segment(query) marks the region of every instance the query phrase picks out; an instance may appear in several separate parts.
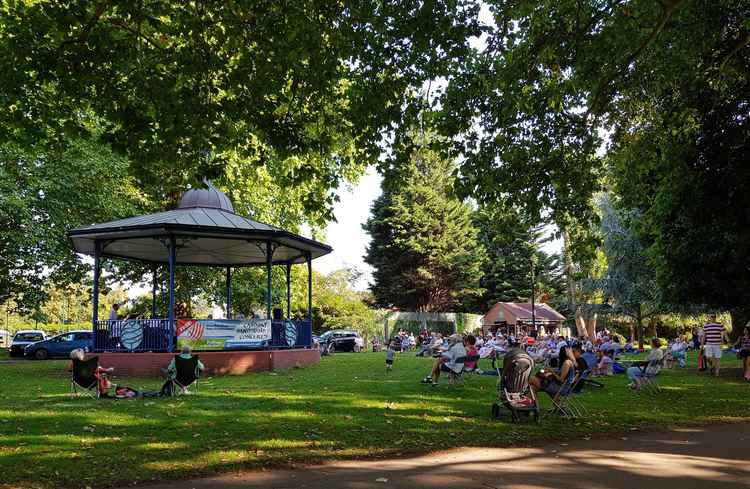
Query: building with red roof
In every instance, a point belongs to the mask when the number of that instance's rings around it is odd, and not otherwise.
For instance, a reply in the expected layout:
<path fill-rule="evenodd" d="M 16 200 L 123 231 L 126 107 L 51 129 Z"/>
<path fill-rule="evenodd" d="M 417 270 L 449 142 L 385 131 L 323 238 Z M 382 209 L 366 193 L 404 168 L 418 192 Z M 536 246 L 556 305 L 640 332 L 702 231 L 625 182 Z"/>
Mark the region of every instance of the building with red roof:
<path fill-rule="evenodd" d="M 534 305 L 534 317 L 532 322 L 532 308 L 531 303 L 497 302 L 482 318 L 483 332 L 499 330 L 508 333 L 517 334 L 522 331 L 532 334 L 549 334 L 555 332 L 564 334 L 563 325 L 566 317 L 545 303 L 538 303 Z"/>

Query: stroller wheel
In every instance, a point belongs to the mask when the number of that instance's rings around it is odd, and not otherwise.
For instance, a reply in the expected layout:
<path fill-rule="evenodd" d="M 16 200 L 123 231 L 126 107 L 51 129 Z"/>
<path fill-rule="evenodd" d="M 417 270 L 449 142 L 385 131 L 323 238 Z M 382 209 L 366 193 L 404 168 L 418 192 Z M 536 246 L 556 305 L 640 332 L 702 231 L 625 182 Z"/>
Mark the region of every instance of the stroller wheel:
<path fill-rule="evenodd" d="M 499 418 L 500 414 L 500 408 L 498 404 L 497 403 L 493 403 L 491 409 L 491 414 L 492 418 L 496 419 Z"/>

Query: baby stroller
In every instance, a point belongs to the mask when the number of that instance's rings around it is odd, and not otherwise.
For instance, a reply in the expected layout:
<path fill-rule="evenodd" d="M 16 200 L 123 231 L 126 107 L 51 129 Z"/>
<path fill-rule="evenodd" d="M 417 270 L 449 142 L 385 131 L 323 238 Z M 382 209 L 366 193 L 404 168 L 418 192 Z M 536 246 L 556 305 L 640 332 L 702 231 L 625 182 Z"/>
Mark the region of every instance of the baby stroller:
<path fill-rule="evenodd" d="M 540 410 L 538 401 L 529 384 L 529 379 L 535 363 L 529 354 L 519 349 L 512 349 L 504 357 L 502 371 L 499 371 L 498 397 L 500 401 L 510 412 L 514 422 L 520 421 L 522 415 L 534 418 L 537 423 L 540 419 Z M 492 404 L 492 417 L 497 418 L 500 414 L 500 407 L 497 402 Z"/>

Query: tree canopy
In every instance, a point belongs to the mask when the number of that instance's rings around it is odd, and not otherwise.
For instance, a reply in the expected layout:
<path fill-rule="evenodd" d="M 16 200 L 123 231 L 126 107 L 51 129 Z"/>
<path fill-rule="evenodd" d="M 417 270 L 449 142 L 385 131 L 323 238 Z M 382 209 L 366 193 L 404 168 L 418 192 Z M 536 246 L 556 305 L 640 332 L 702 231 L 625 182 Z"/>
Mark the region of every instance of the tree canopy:
<path fill-rule="evenodd" d="M 364 260 L 374 268 L 372 288 L 376 303 L 382 307 L 398 307 L 406 310 L 436 312 L 452 311 L 463 306 L 480 293 L 479 282 L 483 260 L 483 251 L 477 240 L 477 231 L 472 222 L 472 209 L 452 192 L 454 164 L 429 150 L 423 149 L 412 153 L 409 167 L 400 175 L 393 175 L 383 181 L 383 193 L 373 204 L 371 216 L 363 227 L 373 237 Z"/>
<path fill-rule="evenodd" d="M 11 301 L 19 311 L 26 313 L 39 309 L 47 298 L 48 282 L 62 287 L 82 280 L 89 268 L 81 263 L 71 249 L 66 233 L 72 227 L 89 224 L 94 221 L 132 213 L 138 208 L 138 195 L 127 172 L 127 160 L 113 153 L 94 141 L 78 139 L 70 142 L 64 152 L 28 151 L 9 144 L 0 147 L 0 251 L 0 302 Z"/>
<path fill-rule="evenodd" d="M 640 106 L 641 122 L 635 129 L 618 131 L 615 136 L 615 147 L 611 154 L 613 181 L 624 205 L 639 212 L 629 224 L 647 246 L 646 252 L 664 301 L 676 304 L 689 304 L 730 311 L 735 335 L 750 318 L 750 267 L 747 260 L 750 255 L 750 133 L 750 83 L 746 76 L 712 85 L 691 80 L 659 94 L 648 107 Z M 750 61 L 745 58 L 745 73 L 750 72 Z"/>
<path fill-rule="evenodd" d="M 603 248 L 607 259 L 607 269 L 603 277 L 595 281 L 603 293 L 605 301 L 611 301 L 614 311 L 630 318 L 635 322 L 639 345 L 643 348 L 643 321 L 664 310 L 664 303 L 657 287 L 655 271 L 647 259 L 645 246 L 628 226 L 628 218 L 638 218 L 625 211 L 616 208 L 611 196 L 605 194 L 599 198 L 599 205 L 602 215 Z"/>
<path fill-rule="evenodd" d="M 445 68 L 446 60 L 466 54 L 468 38 L 476 29 L 476 4 L 458 0 L 386 3 L 358 2 L 187 2 L 160 0 L 148 2 L 4 2 L 0 14 L 0 138 L 25 144 L 33 141 L 63 146 L 71 136 L 88 136 L 96 125 L 103 141 L 132 161 L 132 172 L 141 186 L 159 188 L 162 195 L 205 177 L 218 178 L 233 153 L 267 168 L 274 179 L 286 185 L 315 183 L 328 191 L 353 169 L 378 159 L 383 131 L 402 119 L 405 103 L 415 88 Z M 304 202 L 307 209 L 325 209 L 329 201 L 313 198 Z"/>
<path fill-rule="evenodd" d="M 561 265 L 559 256 L 549 255 L 540 249 L 544 239 L 542 229 L 524 219 L 517 210 L 485 205 L 474 214 L 474 222 L 479 232 L 478 237 L 486 256 L 480 283 L 483 292 L 476 304 L 476 311 L 488 311 L 496 302 L 525 302 L 531 299 L 533 282 L 536 299 L 561 299 L 564 288 Z M 532 265 L 534 269 L 534 279 L 532 283 Z"/>
<path fill-rule="evenodd" d="M 637 0 L 628 2 L 591 0 L 486 1 L 494 22 L 483 27 L 483 42 L 466 58 L 455 59 L 447 81 L 447 88 L 434 98 L 441 111 L 437 119 L 442 133 L 453 138 L 452 150 L 464 157 L 459 177 L 461 191 L 488 202 L 513 200 L 533 215 L 547 214 L 563 228 L 572 217 L 589 221 L 595 213 L 592 196 L 600 188 L 605 164 L 599 152 L 605 140 L 602 132 L 616 125 L 625 130 L 641 122 L 632 109 L 648 105 L 655 94 L 669 89 L 676 80 L 702 80 L 708 83 L 723 83 L 727 78 L 745 77 L 750 37 L 747 21 L 750 7 L 745 0 Z"/>

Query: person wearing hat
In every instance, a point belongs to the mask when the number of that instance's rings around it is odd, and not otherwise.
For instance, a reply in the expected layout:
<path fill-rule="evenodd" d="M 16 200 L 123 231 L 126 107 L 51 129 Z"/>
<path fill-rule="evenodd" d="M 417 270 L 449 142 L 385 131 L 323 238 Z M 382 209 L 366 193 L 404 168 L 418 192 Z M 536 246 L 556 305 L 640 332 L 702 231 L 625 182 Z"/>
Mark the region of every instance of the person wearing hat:
<path fill-rule="evenodd" d="M 449 347 L 434 363 L 431 374 L 423 379 L 421 383 L 428 383 L 433 385 L 437 385 L 441 372 L 451 373 L 449 372 L 459 373 L 463 368 L 463 364 L 455 362 L 457 359 L 466 356 L 466 350 L 464 345 L 463 338 L 460 334 L 454 334 L 448 338 Z"/>

